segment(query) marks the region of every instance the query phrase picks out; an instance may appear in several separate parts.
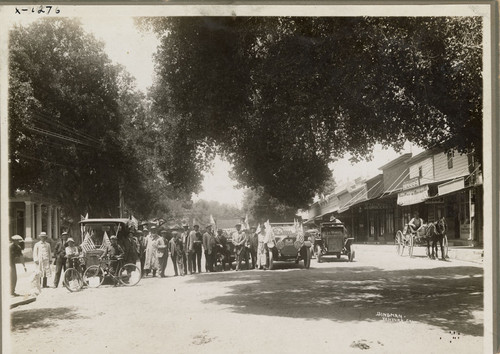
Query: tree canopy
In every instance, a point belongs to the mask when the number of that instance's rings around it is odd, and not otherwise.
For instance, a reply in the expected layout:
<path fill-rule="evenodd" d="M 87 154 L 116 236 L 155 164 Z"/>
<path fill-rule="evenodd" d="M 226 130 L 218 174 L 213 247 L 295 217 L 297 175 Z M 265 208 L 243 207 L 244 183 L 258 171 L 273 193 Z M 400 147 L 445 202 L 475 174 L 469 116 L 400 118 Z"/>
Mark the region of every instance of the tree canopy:
<path fill-rule="evenodd" d="M 332 175 L 327 164 L 349 152 L 356 160 L 369 156 L 375 142 L 398 149 L 408 140 L 425 148 L 439 146 L 482 155 L 482 25 L 480 17 L 407 17 L 403 18 L 329 17 L 180 17 L 142 19 L 142 25 L 156 32 L 161 41 L 156 57 L 156 80 L 150 93 L 153 111 L 163 122 L 161 128 L 173 146 L 169 178 L 177 188 L 197 189 L 201 181 L 201 172 L 215 152 L 219 152 L 234 165 L 233 174 L 242 185 L 254 188 L 263 187 L 263 192 L 289 206 L 301 207 L 306 205 Z"/>
<path fill-rule="evenodd" d="M 145 149 L 141 141 L 135 142 L 137 127 L 145 124 L 147 108 L 143 97 L 135 90 L 133 80 L 120 66 L 113 64 L 104 51 L 104 44 L 85 32 L 77 20 L 63 19 L 46 19 L 25 27 L 17 26 L 10 32 L 9 99 L 9 160 L 11 193 L 20 190 L 40 193 L 59 200 L 68 216 L 73 219 L 88 212 L 91 217 L 118 216 L 119 188 L 121 184 L 129 208 L 147 213 L 155 203 L 155 193 L 148 186 L 148 171 L 140 167 L 144 164 L 140 152 Z"/>
<path fill-rule="evenodd" d="M 285 204 L 265 193 L 263 187 L 252 189 L 245 190 L 243 201 L 243 206 L 242 208 L 244 213 L 249 216 L 250 222 L 252 224 L 264 223 L 267 220 L 274 222 L 290 221 L 296 218 L 297 208 L 292 207 Z"/>

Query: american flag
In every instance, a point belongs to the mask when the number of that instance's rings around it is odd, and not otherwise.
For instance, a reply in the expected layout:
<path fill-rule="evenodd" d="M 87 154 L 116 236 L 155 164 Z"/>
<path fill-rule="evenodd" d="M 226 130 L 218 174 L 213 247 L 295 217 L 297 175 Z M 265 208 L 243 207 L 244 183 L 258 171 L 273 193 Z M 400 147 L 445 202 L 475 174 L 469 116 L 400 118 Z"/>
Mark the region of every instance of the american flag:
<path fill-rule="evenodd" d="M 297 222 L 297 235 L 298 233 L 297 240 L 301 243 L 305 242 L 304 241 L 304 233 L 303 224 L 299 222 Z"/>
<path fill-rule="evenodd" d="M 88 231 L 85 235 L 85 236 L 84 240 L 81 245 L 83 252 L 87 252 L 92 251 L 98 249 L 103 250 L 107 249 L 110 245 L 109 237 L 108 236 L 106 232 L 104 232 L 103 241 L 101 245 L 97 247 L 94 243 Z"/>

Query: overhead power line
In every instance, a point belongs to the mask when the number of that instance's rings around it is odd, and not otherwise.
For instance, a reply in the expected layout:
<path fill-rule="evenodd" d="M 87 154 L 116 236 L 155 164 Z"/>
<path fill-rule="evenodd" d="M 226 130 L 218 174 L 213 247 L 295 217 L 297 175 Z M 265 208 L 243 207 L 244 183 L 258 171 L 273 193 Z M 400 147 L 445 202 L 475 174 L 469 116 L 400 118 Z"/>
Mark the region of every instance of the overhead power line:
<path fill-rule="evenodd" d="M 71 134 L 75 135 L 79 138 L 92 143 L 100 143 L 101 141 L 94 137 L 79 131 L 73 127 L 68 126 L 58 120 L 57 121 L 43 112 L 35 112 L 35 119 L 50 125 L 54 128 L 58 129 L 65 134 Z"/>

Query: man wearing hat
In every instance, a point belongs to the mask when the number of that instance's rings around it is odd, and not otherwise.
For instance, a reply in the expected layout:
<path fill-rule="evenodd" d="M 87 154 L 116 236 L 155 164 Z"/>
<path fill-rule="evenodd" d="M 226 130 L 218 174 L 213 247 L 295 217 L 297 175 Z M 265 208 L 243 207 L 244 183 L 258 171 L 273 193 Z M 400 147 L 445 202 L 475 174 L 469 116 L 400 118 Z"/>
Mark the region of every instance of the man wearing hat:
<path fill-rule="evenodd" d="M 158 254 L 160 266 L 159 273 L 162 278 L 166 276 L 165 273 L 168 261 L 168 246 L 167 231 L 165 230 L 161 230 L 160 235 L 160 237 L 158 245 Z"/>
<path fill-rule="evenodd" d="M 160 268 L 160 264 L 159 257 L 163 255 L 163 252 L 159 250 L 159 246 L 164 245 L 163 240 L 157 233 L 157 228 L 154 224 L 150 227 L 151 233 L 146 239 L 145 274 L 148 275 L 151 271 L 153 277 L 156 277 L 156 273 Z"/>
<path fill-rule="evenodd" d="M 51 247 L 47 240 L 48 237 L 45 231 L 39 234 L 40 241 L 35 244 L 33 250 L 33 259 L 35 264 L 37 268 L 37 271 L 42 280 L 42 287 L 47 289 L 47 277 L 51 276 L 50 262 L 51 260 Z"/>
<path fill-rule="evenodd" d="M 67 245 L 65 249 L 65 254 L 67 261 L 67 267 L 70 268 L 77 268 L 78 264 L 75 264 L 75 260 L 79 257 L 79 252 L 78 248 L 75 244 L 74 239 L 70 237 L 70 238 L 67 239 L 66 243 Z"/>
<path fill-rule="evenodd" d="M 203 241 L 201 233 L 199 230 L 199 225 L 194 225 L 194 230 L 190 232 L 189 239 L 190 243 L 190 247 L 192 250 L 191 254 L 192 262 L 192 270 L 194 274 L 198 268 L 198 273 L 201 273 L 201 263 L 202 249 L 202 245 Z"/>
<path fill-rule="evenodd" d="M 11 242 L 9 247 L 10 255 L 10 262 L 11 284 L 11 295 L 18 296 L 15 292 L 17 281 L 16 258 L 18 258 L 20 262 L 23 266 L 26 273 L 26 268 L 22 251 L 20 244 L 23 240 L 21 236 L 17 235 L 11 236 Z"/>
<path fill-rule="evenodd" d="M 180 237 L 178 232 L 174 231 L 173 233 L 172 231 L 172 237 L 168 242 L 168 248 L 167 248 L 170 253 L 170 257 L 171 257 L 174 269 L 175 276 L 178 276 L 178 257 L 182 257 L 182 255 L 178 254 L 176 250 L 177 244 L 177 242 L 179 242 Z M 180 263 L 182 266 L 181 268 L 183 273 L 183 264 L 182 259 L 181 259 Z"/>
<path fill-rule="evenodd" d="M 145 257 L 145 246 L 146 244 L 144 235 L 143 230 L 139 230 L 136 232 L 137 236 L 137 252 L 139 257 L 141 269 L 141 274 L 144 275 Z"/>
<path fill-rule="evenodd" d="M 251 258 L 252 262 L 252 269 L 257 268 L 256 265 L 257 254 L 258 244 L 259 243 L 258 239 L 258 235 L 256 232 L 256 227 L 252 226 L 250 229 L 248 237 L 249 237 L 248 244 L 249 242 L 249 247 L 247 247 L 247 250 Z M 247 257 L 248 259 L 248 254 Z"/>
<path fill-rule="evenodd" d="M 178 232 L 174 231 L 172 234 L 173 236 L 170 242 L 170 251 L 172 256 L 172 260 L 175 262 L 174 265 L 175 275 L 177 275 L 177 269 L 182 277 L 185 275 L 183 256 L 185 254 L 182 241 L 181 236 Z"/>
<path fill-rule="evenodd" d="M 221 254 L 221 261 L 222 271 L 225 271 L 226 265 L 227 262 L 229 265 L 229 270 L 233 269 L 232 268 L 231 254 L 227 246 L 227 239 L 222 229 L 217 229 L 217 233 L 215 236 L 215 246 L 217 251 L 215 252 L 215 256 L 217 259 L 217 253 Z M 216 261 L 214 261 L 214 264 L 216 264 Z"/>
<path fill-rule="evenodd" d="M 54 279 L 54 287 L 57 288 L 59 283 L 60 277 L 63 269 L 65 272 L 66 268 L 65 249 L 68 236 L 68 232 L 63 232 L 59 241 L 56 243 L 54 255 L 55 256 L 54 263 L 56 266 L 56 273 Z"/>
<path fill-rule="evenodd" d="M 212 226 L 213 225 L 209 224 L 206 227 L 206 231 L 203 235 L 203 246 L 205 250 L 206 268 L 208 273 L 209 272 L 213 272 L 214 270 L 214 266 L 213 268 L 215 257 L 215 238 L 212 231 Z"/>
<path fill-rule="evenodd" d="M 119 259 L 123 258 L 124 255 L 124 251 L 117 241 L 117 237 L 116 235 L 112 235 L 108 238 L 110 239 L 110 244 L 106 249 L 102 256 L 100 257 L 101 259 L 105 257 L 105 256 L 109 254 L 110 264 L 110 270 L 112 274 L 116 274 L 118 262 Z"/>
<path fill-rule="evenodd" d="M 235 225 L 236 230 L 232 235 L 232 242 L 235 248 L 236 267 L 236 271 L 240 270 L 245 251 L 245 245 L 247 241 L 246 235 L 244 231 L 242 230 L 241 229 L 241 223 L 240 225 L 239 223 Z"/>

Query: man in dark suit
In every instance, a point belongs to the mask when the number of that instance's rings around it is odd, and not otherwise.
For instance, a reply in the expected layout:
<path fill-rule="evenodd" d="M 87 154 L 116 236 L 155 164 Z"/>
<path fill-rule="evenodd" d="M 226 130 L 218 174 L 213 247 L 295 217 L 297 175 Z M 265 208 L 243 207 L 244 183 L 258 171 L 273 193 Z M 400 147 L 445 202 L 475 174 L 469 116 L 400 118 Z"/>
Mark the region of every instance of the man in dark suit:
<path fill-rule="evenodd" d="M 203 235 L 203 246 L 205 250 L 205 256 L 207 272 L 213 272 L 214 270 L 214 266 L 213 268 L 214 262 L 215 242 L 215 238 L 212 231 L 212 226 L 213 225 L 209 224 L 206 227 L 206 231 Z"/>
<path fill-rule="evenodd" d="M 54 288 L 57 288 L 59 283 L 62 271 L 66 269 L 66 260 L 65 253 L 66 243 L 68 236 L 68 232 L 62 232 L 60 240 L 56 243 L 55 250 L 55 258 L 54 263 L 56 266 L 56 273 L 54 279 Z"/>

